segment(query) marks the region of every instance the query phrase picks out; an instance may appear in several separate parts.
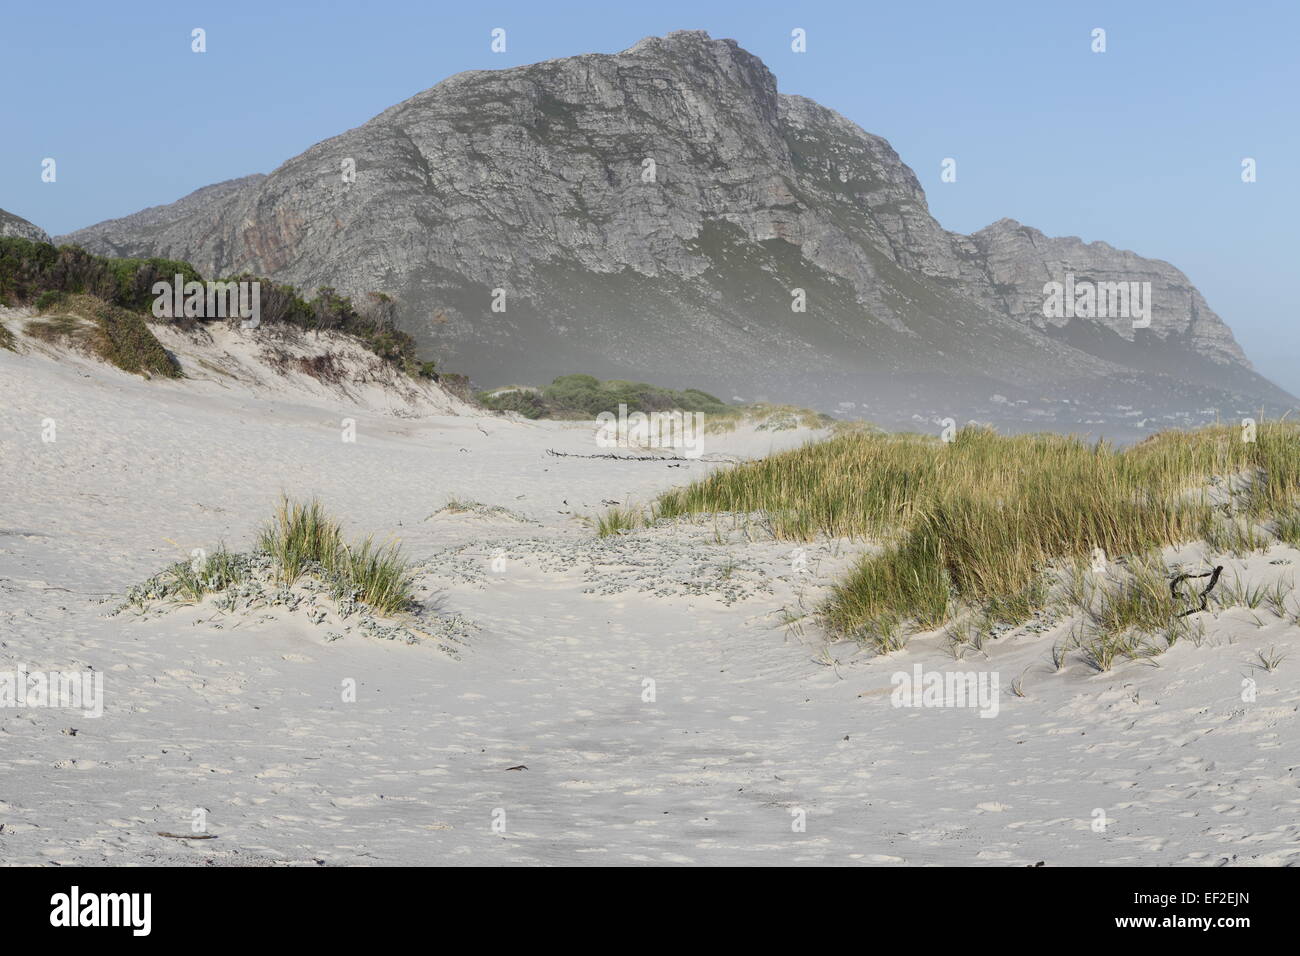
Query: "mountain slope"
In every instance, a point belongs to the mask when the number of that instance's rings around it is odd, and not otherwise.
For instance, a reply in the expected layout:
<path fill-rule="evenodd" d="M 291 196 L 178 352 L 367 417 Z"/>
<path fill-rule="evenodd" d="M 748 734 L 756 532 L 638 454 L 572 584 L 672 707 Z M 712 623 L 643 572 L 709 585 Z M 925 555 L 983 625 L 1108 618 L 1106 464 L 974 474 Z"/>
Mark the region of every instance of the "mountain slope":
<path fill-rule="evenodd" d="M 41 229 L 29 221 L 0 208 L 0 237 L 17 237 L 39 242 L 51 242 L 50 237 Z"/>
<path fill-rule="evenodd" d="M 255 174 L 204 187 L 173 203 L 151 207 L 125 217 L 111 220 L 59 237 L 60 243 L 81 245 L 89 251 L 111 256 L 152 256 L 153 236 L 163 233 L 173 233 L 188 228 L 202 230 L 215 205 L 243 189 L 254 187 L 267 177 L 262 174 Z"/>
<path fill-rule="evenodd" d="M 572 370 L 831 407 L 849 403 L 882 421 L 982 417 L 1055 425 L 1148 414 L 1176 424 L 1191 409 L 1213 408 L 1225 415 L 1293 399 L 1252 371 L 1227 328 L 1176 269 L 1130 254 L 1047 238 L 1005 220 L 969 238 L 947 232 L 932 218 L 917 178 L 886 142 L 806 98 L 781 95 L 768 68 L 732 41 L 683 31 L 645 40 L 618 55 L 585 55 L 505 70 L 464 72 L 293 158 L 271 174 L 208 187 L 176 203 L 67 236 L 94 251 L 188 259 L 206 274 L 260 273 L 305 287 L 327 284 L 354 295 L 380 289 L 400 299 L 405 328 L 483 384 L 543 380 Z M 1161 295 L 1177 287 L 1187 307 L 1156 310 L 1150 328 L 1137 336 L 1104 321 L 1042 321 L 1043 278 L 1074 262 L 1101 281 L 1157 278 Z M 791 310 L 800 289 L 807 311 Z"/>

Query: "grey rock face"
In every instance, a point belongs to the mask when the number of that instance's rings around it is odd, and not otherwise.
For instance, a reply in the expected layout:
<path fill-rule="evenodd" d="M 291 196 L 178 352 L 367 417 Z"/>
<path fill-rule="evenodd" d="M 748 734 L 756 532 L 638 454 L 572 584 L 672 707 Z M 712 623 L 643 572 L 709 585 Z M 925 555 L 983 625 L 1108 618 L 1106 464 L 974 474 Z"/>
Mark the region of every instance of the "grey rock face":
<path fill-rule="evenodd" d="M 17 237 L 39 242 L 50 243 L 51 239 L 44 231 L 27 220 L 1 209 L 0 210 L 0 237 Z"/>
<path fill-rule="evenodd" d="M 1093 283 L 1119 280 L 1150 283 L 1152 300 L 1151 331 L 1155 337 L 1179 339 L 1216 362 L 1251 366 L 1224 322 L 1210 308 L 1185 275 L 1167 262 L 1144 258 L 1128 251 L 1116 249 L 1103 242 L 1084 243 L 1076 237 L 1054 238 L 1009 219 L 1002 219 L 971 236 L 983 257 L 990 276 L 1010 315 L 1039 327 L 1064 325 L 1067 319 L 1044 317 L 1042 286 L 1049 282 L 1064 282 L 1067 275 Z M 1131 321 L 1113 315 L 1091 319 L 1131 343 L 1137 334 Z"/>
<path fill-rule="evenodd" d="M 101 255 L 128 257 L 162 255 L 156 248 L 155 237 L 164 232 L 174 236 L 204 231 L 215 206 L 243 189 L 254 187 L 267 177 L 262 174 L 254 174 L 204 187 L 173 203 L 151 207 L 125 217 L 106 221 L 59 237 L 60 244 L 75 244 Z M 170 248 L 171 241 L 160 243 Z"/>
<path fill-rule="evenodd" d="M 504 70 L 463 72 L 288 161 L 271 174 L 211 186 L 177 202 L 65 236 L 99 253 L 186 258 L 207 275 L 262 274 L 309 289 L 326 284 L 353 295 L 384 290 L 400 300 L 404 326 L 454 369 L 471 373 L 480 384 L 537 383 L 574 370 L 848 410 L 887 422 L 979 417 L 991 407 L 1035 424 L 1087 420 L 1087 415 L 1212 405 L 1226 413 L 1292 398 L 1253 373 L 1228 329 L 1173 266 L 1095 244 L 1053 239 L 1004 220 L 970 237 L 948 233 L 931 217 L 920 183 L 887 142 L 806 98 L 781 95 L 768 68 L 733 42 L 682 31 L 642 41 L 621 54 L 580 56 Z M 1107 320 L 1054 323 L 1042 318 L 1043 284 L 1064 266 L 1100 280 L 1152 280 L 1157 307 L 1149 330 Z"/>

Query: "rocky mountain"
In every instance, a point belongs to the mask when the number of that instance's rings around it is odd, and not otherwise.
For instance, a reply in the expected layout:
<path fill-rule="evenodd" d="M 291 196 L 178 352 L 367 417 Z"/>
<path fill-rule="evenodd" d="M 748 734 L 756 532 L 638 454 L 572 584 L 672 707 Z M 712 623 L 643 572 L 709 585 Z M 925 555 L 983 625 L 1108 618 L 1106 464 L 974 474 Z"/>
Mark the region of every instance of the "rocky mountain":
<path fill-rule="evenodd" d="M 15 237 L 48 243 L 53 240 L 41 229 L 27 220 L 4 210 L 0 208 L 0 237 Z"/>
<path fill-rule="evenodd" d="M 109 220 L 58 238 L 60 242 L 80 245 L 90 251 L 109 256 L 129 257 L 136 254 L 143 248 L 151 248 L 153 237 L 165 231 L 189 230 L 200 233 L 206 231 L 212 206 L 246 188 L 252 188 L 267 178 L 264 174 L 253 174 L 204 187 L 173 203 L 151 207 L 121 218 Z"/>
<path fill-rule="evenodd" d="M 1250 365 L 1225 323 L 1208 306 L 1187 277 L 1167 262 L 1143 258 L 1132 252 L 1113 248 L 1104 242 L 1084 243 L 1076 237 L 1050 238 L 1039 231 L 1004 218 L 972 236 L 1007 312 L 1019 320 L 1043 328 L 1067 326 L 1068 318 L 1044 318 L 1044 284 L 1072 274 L 1080 281 L 1119 278 L 1129 282 L 1150 282 L 1157 309 L 1152 326 L 1157 338 L 1177 341 L 1220 363 Z M 1131 344 L 1139 337 L 1132 321 L 1113 316 L 1099 316 L 1089 321 Z"/>
<path fill-rule="evenodd" d="M 1078 239 L 1053 239 L 1006 219 L 968 237 L 945 231 L 931 215 L 918 180 L 886 141 L 806 98 L 779 94 L 771 71 L 735 43 L 688 30 L 646 39 L 620 54 L 579 56 L 510 69 L 462 73 L 291 159 L 268 176 L 252 176 L 202 189 L 183 200 L 61 237 L 101 253 L 186 258 L 206 274 L 258 273 L 310 288 L 325 284 L 354 295 L 383 290 L 400 300 L 403 325 L 450 366 L 486 385 L 541 382 L 574 371 L 838 409 L 889 423 L 979 419 L 1031 428 L 1123 423 L 1137 430 L 1293 405 L 1296 400 L 1255 373 L 1226 327 L 1182 273 L 1165 263 Z M 1044 316 L 1044 284 L 1069 274 L 1083 283 L 1150 282 L 1153 308 L 1145 329 L 1124 316 Z"/>

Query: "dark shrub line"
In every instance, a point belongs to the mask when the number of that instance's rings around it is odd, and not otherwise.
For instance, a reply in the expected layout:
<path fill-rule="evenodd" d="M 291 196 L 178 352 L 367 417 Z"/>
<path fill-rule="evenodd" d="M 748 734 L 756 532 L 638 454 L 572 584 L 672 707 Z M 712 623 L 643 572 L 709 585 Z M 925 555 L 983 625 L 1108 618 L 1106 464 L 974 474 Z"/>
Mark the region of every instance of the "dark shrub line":
<path fill-rule="evenodd" d="M 128 312 L 152 315 L 153 287 L 157 281 L 173 282 L 178 274 L 187 282 L 203 282 L 203 277 L 189 263 L 161 258 L 111 258 L 95 255 L 73 245 L 56 246 L 15 237 L 0 237 L 0 305 L 34 304 L 39 308 L 51 308 L 64 295 L 89 294 Z M 292 325 L 303 329 L 337 331 L 359 340 L 367 349 L 412 377 L 440 380 L 434 362 L 418 359 L 414 337 L 395 327 L 396 303 L 384 293 L 370 293 L 360 308 L 330 287 L 320 287 L 314 299 L 304 299 L 293 286 L 244 273 L 221 281 L 260 282 L 260 316 L 263 323 Z M 135 334 L 127 330 L 118 336 Z"/>
<path fill-rule="evenodd" d="M 618 414 L 620 404 L 627 406 L 628 412 L 683 411 L 724 415 L 736 413 L 736 409 L 713 396 L 697 389 L 673 390 L 647 384 L 616 380 L 602 381 L 588 374 L 573 374 L 559 377 L 542 389 L 515 388 L 490 390 L 478 393 L 477 398 L 487 408 L 498 411 L 514 411 L 530 419 L 547 418 L 588 420 L 604 412 Z"/>

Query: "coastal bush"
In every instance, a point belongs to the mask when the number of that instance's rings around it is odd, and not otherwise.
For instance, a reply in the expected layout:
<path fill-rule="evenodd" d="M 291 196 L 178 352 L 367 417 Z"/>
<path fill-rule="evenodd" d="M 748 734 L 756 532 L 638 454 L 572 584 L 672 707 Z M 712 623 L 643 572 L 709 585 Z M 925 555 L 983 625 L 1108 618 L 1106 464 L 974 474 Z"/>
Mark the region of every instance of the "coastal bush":
<path fill-rule="evenodd" d="M 646 384 L 617 380 L 603 381 L 585 373 L 557 377 L 551 384 L 539 389 L 515 386 L 481 392 L 477 396 L 480 403 L 491 410 L 516 412 L 529 418 L 590 420 L 605 412 L 617 415 L 622 404 L 629 413 L 665 411 L 703 412 L 710 415 L 735 416 L 739 410 L 694 387 L 679 391 Z"/>
<path fill-rule="evenodd" d="M 129 373 L 174 378 L 182 376 L 180 366 L 152 333 L 142 315 L 103 301 L 91 295 L 58 293 L 54 296 L 42 295 L 43 305 L 42 318 L 27 321 L 24 328 L 26 334 L 46 342 L 68 342 Z"/>
<path fill-rule="evenodd" d="M 174 282 L 178 274 L 186 284 L 204 279 L 190 263 L 162 258 L 112 258 L 95 255 L 73 245 L 56 246 L 15 237 L 0 237 L 0 305 L 35 304 L 39 311 L 54 307 L 63 295 L 88 295 L 140 317 L 142 322 L 152 320 L 153 286 L 158 281 Z M 294 287 L 244 273 L 219 281 L 260 283 L 260 320 L 267 324 L 290 324 L 304 329 L 337 331 L 359 340 L 363 346 L 412 377 L 438 380 L 435 362 L 417 358 L 415 339 L 395 326 L 396 307 L 392 298 L 382 293 L 370 293 L 360 308 L 328 286 L 319 288 L 314 298 L 306 300 Z M 130 345 L 127 339 L 139 339 L 137 324 L 119 317 L 105 321 L 116 328 L 111 338 L 119 349 Z"/>

